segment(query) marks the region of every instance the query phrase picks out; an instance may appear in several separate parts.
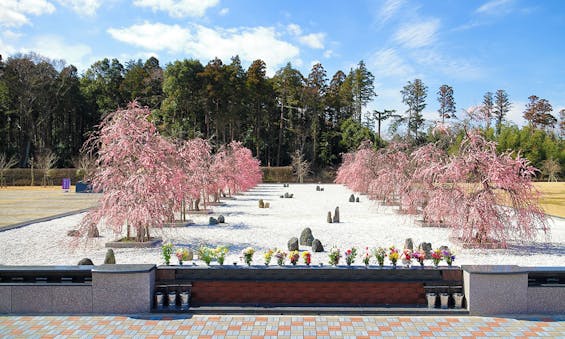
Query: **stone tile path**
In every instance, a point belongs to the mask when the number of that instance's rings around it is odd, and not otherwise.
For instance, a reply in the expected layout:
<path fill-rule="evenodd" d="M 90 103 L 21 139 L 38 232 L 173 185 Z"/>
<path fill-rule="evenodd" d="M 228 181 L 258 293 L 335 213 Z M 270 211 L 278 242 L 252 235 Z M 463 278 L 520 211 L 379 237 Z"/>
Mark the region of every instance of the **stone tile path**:
<path fill-rule="evenodd" d="M 451 337 L 463 338 L 500 337 L 516 338 L 539 337 L 565 338 L 565 316 L 543 317 L 480 317 L 464 316 L 456 317 L 434 316 L 293 316 L 199 315 L 159 315 L 101 316 L 11 316 L 0 316 L 0 338 L 65 338 L 69 337 L 84 338 L 188 338 L 315 338 L 346 337 L 365 338 L 398 337 L 412 338 Z"/>

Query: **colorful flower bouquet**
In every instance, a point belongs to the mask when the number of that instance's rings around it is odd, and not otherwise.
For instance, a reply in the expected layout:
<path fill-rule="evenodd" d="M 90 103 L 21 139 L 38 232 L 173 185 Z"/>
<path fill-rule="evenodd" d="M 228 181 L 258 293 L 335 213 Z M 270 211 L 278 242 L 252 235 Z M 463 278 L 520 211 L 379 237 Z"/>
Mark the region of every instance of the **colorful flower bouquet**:
<path fill-rule="evenodd" d="M 246 247 L 242 252 L 243 259 L 245 263 L 249 266 L 250 266 L 253 259 L 253 255 L 255 252 L 255 250 L 251 247 Z"/>
<path fill-rule="evenodd" d="M 443 258 L 449 266 L 452 266 L 452 264 L 455 259 L 455 254 L 448 249 L 444 250 L 443 249 L 442 254 Z"/>
<path fill-rule="evenodd" d="M 365 251 L 362 257 L 362 260 L 365 265 L 366 266 L 368 267 L 370 263 L 370 259 L 372 255 L 371 254 L 368 247 L 367 248 L 366 246 Z"/>
<path fill-rule="evenodd" d="M 414 252 L 413 251 L 412 256 L 415 260 L 415 261 L 419 263 L 422 268 L 424 265 L 424 261 L 426 256 L 425 251 L 421 250 L 418 250 Z"/>
<path fill-rule="evenodd" d="M 223 265 L 225 260 L 225 257 L 229 251 L 227 247 L 223 246 L 218 246 L 214 251 L 214 255 L 216 259 L 220 265 Z"/>
<path fill-rule="evenodd" d="M 391 261 L 393 268 L 396 268 L 396 265 L 398 260 L 400 256 L 398 249 L 394 246 L 392 246 L 389 248 L 389 252 L 388 256 L 390 261 Z"/>
<path fill-rule="evenodd" d="M 402 262 L 405 267 L 410 267 L 412 262 L 412 250 L 408 249 L 404 249 L 401 258 L 402 258 Z"/>
<path fill-rule="evenodd" d="M 330 249 L 329 256 L 329 264 L 335 266 L 337 266 L 341 257 L 341 254 L 339 249 L 335 247 L 334 247 Z"/>
<path fill-rule="evenodd" d="M 307 266 L 309 266 L 311 262 L 311 253 L 309 251 L 305 251 L 301 253 L 304 261 Z"/>
<path fill-rule="evenodd" d="M 277 260 L 277 264 L 280 266 L 283 266 L 285 262 L 286 256 L 287 258 L 287 253 L 279 249 L 277 249 L 274 255 Z"/>
<path fill-rule="evenodd" d="M 268 249 L 264 254 L 265 264 L 267 266 L 269 265 L 273 255 L 276 252 L 272 249 Z"/>
<path fill-rule="evenodd" d="M 177 249 L 175 253 L 179 263 L 179 265 L 182 265 L 184 260 L 185 261 L 188 260 L 189 253 L 187 249 L 185 248 L 181 248 L 183 249 Z"/>
<path fill-rule="evenodd" d="M 211 248 L 205 246 L 201 246 L 198 250 L 198 255 L 200 260 L 205 261 L 206 265 L 210 265 L 211 261 L 215 258 L 215 250 Z"/>
<path fill-rule="evenodd" d="M 433 251 L 431 255 L 434 266 L 435 267 L 437 268 L 439 264 L 443 257 L 442 252 L 440 249 L 437 249 Z"/>
<path fill-rule="evenodd" d="M 374 254 L 376 258 L 377 262 L 380 267 L 383 267 L 384 265 L 384 260 L 387 255 L 385 249 L 381 247 L 374 249 Z"/>
<path fill-rule="evenodd" d="M 356 255 L 357 255 L 357 249 L 354 247 L 350 248 L 352 249 L 348 249 L 344 252 L 346 264 L 349 266 L 353 263 L 354 263 Z"/>
<path fill-rule="evenodd" d="M 294 250 L 289 253 L 289 259 L 292 265 L 296 265 L 300 257 L 300 255 L 298 251 L 296 250 Z"/>

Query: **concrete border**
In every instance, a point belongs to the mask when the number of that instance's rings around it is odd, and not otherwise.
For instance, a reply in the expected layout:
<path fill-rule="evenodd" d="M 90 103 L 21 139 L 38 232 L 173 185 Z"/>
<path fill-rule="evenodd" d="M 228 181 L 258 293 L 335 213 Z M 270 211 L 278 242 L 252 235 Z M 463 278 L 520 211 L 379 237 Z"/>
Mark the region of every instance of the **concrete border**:
<path fill-rule="evenodd" d="M 75 210 L 63 213 L 36 219 L 34 219 L 14 224 L 4 226 L 0 227 L 0 232 L 2 232 L 27 226 L 37 223 L 50 221 L 52 220 L 70 216 L 73 215 L 83 213 L 88 211 L 92 208 L 84 208 L 86 209 Z"/>

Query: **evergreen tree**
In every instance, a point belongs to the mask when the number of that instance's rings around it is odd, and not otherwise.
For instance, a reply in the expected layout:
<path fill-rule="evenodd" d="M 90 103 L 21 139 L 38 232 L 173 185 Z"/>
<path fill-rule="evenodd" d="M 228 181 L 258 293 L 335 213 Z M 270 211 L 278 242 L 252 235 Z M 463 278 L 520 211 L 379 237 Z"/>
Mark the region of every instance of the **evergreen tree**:
<path fill-rule="evenodd" d="M 523 117 L 528 121 L 530 126 L 534 129 L 542 128 L 546 129 L 555 127 L 557 120 L 551 113 L 553 109 L 550 103 L 546 99 L 542 99 L 534 95 L 533 95 L 528 98 L 530 100 L 526 107 Z"/>
<path fill-rule="evenodd" d="M 438 101 L 440 105 L 438 112 L 440 116 L 442 123 L 444 123 L 445 119 L 455 118 L 456 109 L 455 105 L 455 101 L 453 95 L 453 88 L 448 85 L 442 85 L 437 93 L 438 95 Z"/>
<path fill-rule="evenodd" d="M 491 121 L 493 117 L 494 112 L 493 93 L 491 92 L 486 92 L 483 97 L 482 107 L 481 108 L 481 112 L 486 123 L 486 129 L 488 130 L 490 127 Z"/>
<path fill-rule="evenodd" d="M 496 135 L 500 134 L 502 123 L 506 115 L 510 111 L 511 105 L 508 96 L 505 90 L 499 89 L 495 92 L 495 97 L 494 108 L 493 113 L 496 119 Z"/>
<path fill-rule="evenodd" d="M 423 125 L 424 121 L 422 113 L 426 106 L 425 100 L 427 96 L 427 88 L 420 79 L 415 79 L 413 82 L 409 81 L 407 85 L 401 90 L 402 98 L 402 102 L 409 107 L 406 111 L 407 117 L 402 118 L 401 122 L 407 122 L 407 134 L 410 139 L 411 132 L 415 133 L 413 138 L 418 139 L 418 130 Z"/>

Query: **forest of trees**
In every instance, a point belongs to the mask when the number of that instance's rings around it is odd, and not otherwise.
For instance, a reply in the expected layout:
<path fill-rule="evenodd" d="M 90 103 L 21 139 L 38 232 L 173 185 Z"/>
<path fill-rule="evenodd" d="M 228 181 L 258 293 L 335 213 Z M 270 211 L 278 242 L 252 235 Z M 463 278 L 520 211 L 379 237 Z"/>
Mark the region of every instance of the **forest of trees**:
<path fill-rule="evenodd" d="M 539 168 L 552 161 L 563 175 L 565 166 L 564 130 L 565 126 L 565 109 L 555 117 L 551 103 L 532 94 L 523 115 L 528 125 L 520 129 L 504 120 L 511 107 L 510 98 L 504 90 L 486 93 L 480 107 L 464 114 L 457 111 L 454 93 L 456 89 L 446 84 L 431 92 L 421 79 L 410 81 L 400 91 L 406 112 L 398 112 L 385 108 L 368 113 L 367 106 L 376 96 L 373 75 L 362 60 L 351 70 L 338 70 L 331 77 L 320 63 L 313 65 L 309 74 L 304 75 L 289 63 L 271 77 L 267 77 L 265 61 L 255 60 L 246 70 L 236 55 L 228 63 L 216 58 L 205 64 L 193 59 L 177 60 L 163 67 L 156 58 L 129 61 L 124 65 L 116 59 L 104 59 L 95 62 L 81 75 L 76 67 L 31 53 L 26 55 L 15 55 L 0 62 L 0 154 L 17 161 L 16 167 L 30 167 L 33 161 L 47 154 L 54 154 L 57 167 L 74 167 L 84 141 L 105 115 L 135 100 L 152 111 L 151 118 L 163 135 L 183 139 L 198 137 L 208 139 L 215 149 L 234 140 L 242 142 L 264 166 L 281 166 L 291 164 L 293 154 L 298 150 L 310 164 L 314 172 L 339 164 L 343 153 L 354 150 L 365 140 L 371 140 L 376 148 L 384 145 L 381 128 L 385 121 L 389 122 L 391 139 L 402 139 L 418 145 L 434 141 L 433 128 L 446 123 L 448 119 L 462 132 L 471 125 L 484 129 L 489 139 L 498 141 L 501 152 L 509 148 L 517 150 Z M 422 116 L 427 100 L 437 100 L 440 104 L 437 121 L 426 121 Z M 438 97 L 432 98 L 427 95 L 435 92 Z"/>

